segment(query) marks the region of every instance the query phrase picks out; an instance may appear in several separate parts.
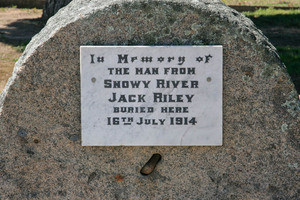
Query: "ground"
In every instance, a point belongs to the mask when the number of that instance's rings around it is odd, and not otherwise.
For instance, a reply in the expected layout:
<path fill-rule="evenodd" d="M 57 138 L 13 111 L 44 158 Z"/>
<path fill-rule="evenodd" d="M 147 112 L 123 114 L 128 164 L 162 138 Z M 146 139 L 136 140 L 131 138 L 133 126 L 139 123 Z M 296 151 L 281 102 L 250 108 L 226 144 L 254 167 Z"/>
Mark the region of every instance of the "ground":
<path fill-rule="evenodd" d="M 43 26 L 43 22 L 39 19 L 42 14 L 42 9 L 28 9 L 6 8 L 0 8 L 0 91 L 2 91 L 8 79 L 11 75 L 14 65 L 17 60 L 21 55 L 23 49 L 28 42 L 34 35 L 40 31 Z"/>
<path fill-rule="evenodd" d="M 272 27 L 260 27 L 260 28 L 262 31 L 269 39 L 274 46 L 288 46 L 296 48 L 300 48 L 300 27 L 298 28 L 292 28 L 278 27 L 274 26 Z"/>

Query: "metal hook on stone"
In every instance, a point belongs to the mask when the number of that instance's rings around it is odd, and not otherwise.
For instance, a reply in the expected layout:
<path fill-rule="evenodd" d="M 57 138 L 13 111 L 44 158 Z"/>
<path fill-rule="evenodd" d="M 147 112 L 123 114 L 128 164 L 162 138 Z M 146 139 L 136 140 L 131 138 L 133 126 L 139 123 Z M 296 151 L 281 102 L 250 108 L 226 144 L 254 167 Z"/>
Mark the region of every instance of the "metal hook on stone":
<path fill-rule="evenodd" d="M 148 174 L 152 173 L 156 166 L 159 161 L 161 160 L 162 156 L 159 154 L 153 154 L 151 158 L 149 160 L 142 168 L 140 172 L 143 175 L 150 175 Z"/>

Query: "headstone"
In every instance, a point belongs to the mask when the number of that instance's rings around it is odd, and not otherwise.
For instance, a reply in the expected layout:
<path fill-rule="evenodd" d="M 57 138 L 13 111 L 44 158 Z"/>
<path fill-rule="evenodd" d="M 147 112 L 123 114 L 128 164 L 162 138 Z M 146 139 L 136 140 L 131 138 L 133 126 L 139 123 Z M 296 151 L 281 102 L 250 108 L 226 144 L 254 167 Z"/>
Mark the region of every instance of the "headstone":
<path fill-rule="evenodd" d="M 0 131 L 1 143 L 0 147 L 1 199 L 132 199 L 297 199 L 299 195 L 299 159 L 300 105 L 296 91 L 287 73 L 274 48 L 250 20 L 216 0 L 186 1 L 181 0 L 155 1 L 116 1 L 79 0 L 72 2 L 48 21 L 46 26 L 30 43 L 16 65 L 13 74 L 0 97 Z M 223 49 L 223 92 L 222 105 L 223 118 L 222 122 L 223 142 L 222 146 L 205 147 L 201 146 L 186 147 L 162 146 L 128 146 L 124 147 L 100 146 L 82 146 L 81 113 L 80 54 L 80 46 L 113 46 L 160 46 L 221 45 Z M 140 171 L 152 155 L 158 153 L 163 157 L 149 176 L 141 176 Z M 101 108 L 100 112 L 104 112 L 106 108 Z M 196 109 L 197 117 L 201 114 Z"/>

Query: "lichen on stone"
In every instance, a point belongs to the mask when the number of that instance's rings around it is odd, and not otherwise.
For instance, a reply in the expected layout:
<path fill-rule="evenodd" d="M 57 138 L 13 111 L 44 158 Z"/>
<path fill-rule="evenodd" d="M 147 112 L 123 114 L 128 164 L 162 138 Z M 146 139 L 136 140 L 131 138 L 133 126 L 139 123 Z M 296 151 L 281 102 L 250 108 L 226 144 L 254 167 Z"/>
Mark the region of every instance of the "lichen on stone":
<path fill-rule="evenodd" d="M 286 101 L 281 105 L 286 108 L 288 113 L 289 113 L 294 117 L 298 115 L 299 115 L 300 111 L 300 102 L 298 98 L 297 99 L 298 95 L 297 93 L 294 89 L 289 95 Z"/>
<path fill-rule="evenodd" d="M 288 124 L 284 123 L 285 124 L 282 124 L 281 128 L 282 132 L 284 132 L 288 130 Z"/>
<path fill-rule="evenodd" d="M 268 78 L 270 77 L 275 78 L 278 76 L 279 72 L 279 70 L 282 70 L 277 66 L 279 65 L 268 64 L 270 63 L 265 63 L 263 70 L 260 75 L 263 77 Z"/>

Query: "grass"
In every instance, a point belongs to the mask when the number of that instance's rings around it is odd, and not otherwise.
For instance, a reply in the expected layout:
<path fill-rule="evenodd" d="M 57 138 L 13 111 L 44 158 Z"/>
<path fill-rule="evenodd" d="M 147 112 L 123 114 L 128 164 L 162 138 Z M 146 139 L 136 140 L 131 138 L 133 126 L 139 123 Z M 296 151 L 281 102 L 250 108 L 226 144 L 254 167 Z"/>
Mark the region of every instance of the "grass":
<path fill-rule="evenodd" d="M 250 18 L 257 26 L 262 26 L 260 27 L 267 26 L 272 26 L 277 25 L 275 26 L 292 27 L 300 27 L 300 9 L 293 9 L 285 10 L 279 9 L 269 8 L 267 9 L 260 9 L 253 12 L 243 12 L 246 16 Z"/>
<path fill-rule="evenodd" d="M 41 12 L 40 10 L 42 9 L 32 8 L 19 8 L 15 5 L 11 5 L 13 6 L 5 7 L 0 7 L 0 11 L 7 11 L 11 9 L 16 9 L 23 10 L 27 11 L 31 13 L 37 13 Z"/>
<path fill-rule="evenodd" d="M 282 60 L 285 64 L 287 68 L 288 72 L 291 76 L 300 76 L 300 50 L 299 48 L 283 47 L 277 47 L 278 52 Z"/>
<path fill-rule="evenodd" d="M 264 9 L 260 9 L 256 11 L 252 12 L 244 12 L 246 15 L 251 16 L 255 16 L 257 17 L 262 16 L 266 16 L 283 15 L 293 15 L 300 14 L 300 10 L 296 9 L 289 9 L 285 10 L 281 9 L 275 9 L 271 7 L 272 8 Z"/>
<path fill-rule="evenodd" d="M 21 53 L 24 51 L 27 45 L 30 41 L 31 40 L 20 40 L 22 41 L 17 41 L 11 42 L 12 48 L 18 52 Z M 4 36 L 4 35 L 0 33 L 0 42 L 9 43 L 10 40 Z"/>
<path fill-rule="evenodd" d="M 14 49 L 19 52 L 22 53 L 25 49 L 27 45 L 29 42 L 30 41 L 23 41 L 21 42 L 17 45 L 13 46 L 13 50 Z"/>
<path fill-rule="evenodd" d="M 300 5 L 300 1 L 298 0 L 222 0 L 225 4 L 229 5 L 233 5 L 250 6 L 275 6 L 290 7 L 294 7 L 292 6 L 299 7 Z"/>
<path fill-rule="evenodd" d="M 17 8 L 17 6 L 15 5 L 13 5 L 9 7 L 0 7 L 0 11 L 6 11 L 8 9 L 13 8 Z"/>
<path fill-rule="evenodd" d="M 14 49 L 11 45 L 0 42 L 0 90 L 1 92 L 6 83 L 8 78 L 10 77 L 15 63 L 21 55 L 21 52 L 18 51 Z"/>

